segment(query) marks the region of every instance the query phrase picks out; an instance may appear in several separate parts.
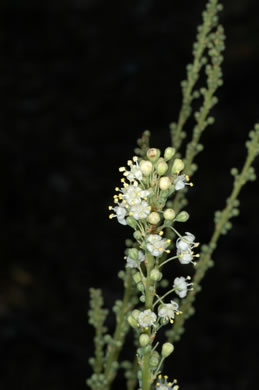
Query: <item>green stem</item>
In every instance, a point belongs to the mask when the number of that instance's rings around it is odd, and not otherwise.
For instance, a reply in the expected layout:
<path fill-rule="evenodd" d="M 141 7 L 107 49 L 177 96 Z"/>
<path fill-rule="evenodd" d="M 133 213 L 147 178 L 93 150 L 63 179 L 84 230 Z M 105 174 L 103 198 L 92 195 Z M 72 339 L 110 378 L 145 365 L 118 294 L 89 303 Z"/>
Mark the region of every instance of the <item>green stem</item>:
<path fill-rule="evenodd" d="M 161 297 L 154 303 L 153 307 L 155 307 L 161 300 L 162 302 L 164 298 L 170 294 L 176 289 L 174 288 L 170 290 Z"/>
<path fill-rule="evenodd" d="M 109 390 L 112 383 L 115 377 L 115 372 L 113 372 L 112 367 L 113 362 L 117 362 L 123 343 L 125 335 L 123 331 L 123 327 L 125 324 L 125 315 L 129 309 L 130 301 L 132 290 L 132 277 L 129 271 L 126 278 L 125 283 L 125 287 L 123 301 L 121 309 L 117 317 L 116 328 L 113 336 L 113 340 L 114 344 L 108 346 L 107 355 L 105 368 L 104 375 L 108 383 L 106 390 Z M 119 343 L 120 346 L 116 346 L 116 343 Z"/>
<path fill-rule="evenodd" d="M 172 257 L 161 263 L 158 267 L 159 268 L 163 266 L 167 263 L 179 257 L 180 256 L 175 256 L 173 257 Z"/>
<path fill-rule="evenodd" d="M 208 250 L 202 255 L 197 265 L 196 272 L 193 279 L 193 289 L 182 302 L 181 307 L 182 315 L 177 317 L 175 321 L 173 329 L 173 333 L 171 334 L 170 341 L 175 342 L 179 335 L 179 330 L 182 328 L 185 321 L 189 316 L 191 307 L 196 295 L 199 290 L 199 285 L 205 274 L 208 267 L 209 260 L 210 260 L 213 252 L 216 247 L 217 242 L 219 238 L 222 233 L 224 226 L 231 216 L 231 213 L 234 203 L 247 180 L 247 173 L 252 163 L 258 152 L 258 146 L 259 140 L 255 137 L 251 146 L 249 149 L 248 155 L 241 172 L 239 176 L 234 180 L 234 186 L 225 208 L 221 214 L 220 218 L 216 226 L 208 246 Z"/>
<path fill-rule="evenodd" d="M 180 148 L 182 141 L 181 133 L 185 124 L 189 117 L 191 113 L 191 104 L 193 99 L 192 94 L 193 89 L 199 77 L 199 73 L 202 66 L 201 59 L 206 48 L 207 44 L 208 36 L 213 26 L 211 22 L 213 18 L 217 11 L 215 6 L 215 10 L 213 14 L 211 14 L 211 19 L 209 23 L 204 20 L 202 26 L 201 33 L 197 43 L 197 49 L 194 55 L 193 63 L 191 72 L 187 72 L 187 84 L 185 89 L 183 89 L 183 101 L 178 118 L 178 120 L 176 124 L 176 128 L 172 132 L 172 144 L 177 150 Z"/>
<path fill-rule="evenodd" d="M 145 289 L 145 297 L 146 299 L 145 308 L 148 309 L 152 310 L 154 294 L 151 294 L 150 288 L 151 288 L 153 283 L 150 277 L 150 274 L 154 264 L 154 259 L 152 255 L 151 254 L 147 254 L 147 264 L 146 262 L 147 273 Z M 150 390 L 151 384 L 151 376 L 150 363 L 151 351 L 149 351 L 145 353 L 144 358 L 142 369 L 142 390 Z M 148 331 L 148 332 L 149 336 L 151 333 L 150 327 Z"/>

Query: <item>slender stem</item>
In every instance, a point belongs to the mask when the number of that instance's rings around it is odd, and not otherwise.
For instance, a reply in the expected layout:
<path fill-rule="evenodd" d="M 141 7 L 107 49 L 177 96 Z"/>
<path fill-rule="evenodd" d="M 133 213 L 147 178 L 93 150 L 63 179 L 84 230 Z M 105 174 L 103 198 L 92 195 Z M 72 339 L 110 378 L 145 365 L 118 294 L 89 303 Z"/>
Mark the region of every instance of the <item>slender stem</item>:
<path fill-rule="evenodd" d="M 247 158 L 244 164 L 241 172 L 239 176 L 235 179 L 233 189 L 230 196 L 227 201 L 226 207 L 222 212 L 219 220 L 215 228 L 214 232 L 208 245 L 208 250 L 202 254 L 200 259 L 197 265 L 196 272 L 193 279 L 193 289 L 182 302 L 181 306 L 181 310 L 183 313 L 183 315 L 177 317 L 174 324 L 172 336 L 170 337 L 170 341 L 174 342 L 178 339 L 179 335 L 179 330 L 182 328 L 185 321 L 188 318 L 191 306 L 194 301 L 196 295 L 199 290 L 199 285 L 205 274 L 208 267 L 209 261 L 216 247 L 217 242 L 221 234 L 226 223 L 231 217 L 231 213 L 234 203 L 247 180 L 247 173 L 252 163 L 258 152 L 258 147 L 259 139 L 255 137 L 253 143 L 250 147 Z"/>
<path fill-rule="evenodd" d="M 165 358 L 162 357 L 158 366 L 154 375 L 157 376 L 159 373 L 160 368 L 162 365 L 165 359 Z"/>
<path fill-rule="evenodd" d="M 176 256 L 172 257 L 168 259 L 159 265 L 158 268 L 162 267 L 163 266 L 167 263 L 179 257 L 180 256 Z"/>
<path fill-rule="evenodd" d="M 170 290 L 157 300 L 153 305 L 154 308 L 159 302 L 160 301 L 164 301 L 162 300 L 176 289 L 174 288 Z"/>
<path fill-rule="evenodd" d="M 153 256 L 150 255 L 152 254 L 147 254 L 147 264 L 146 262 L 147 273 L 145 289 L 145 295 L 146 301 L 145 305 L 146 309 L 152 309 L 154 295 L 150 293 L 150 287 L 152 287 L 152 281 L 150 277 L 150 274 L 154 264 L 154 260 Z M 150 390 L 151 384 L 151 376 L 150 363 L 151 351 L 147 351 L 144 356 L 144 358 L 142 370 L 142 390 Z M 150 327 L 148 331 L 148 332 L 149 336 L 151 333 Z"/>
<path fill-rule="evenodd" d="M 106 362 L 104 374 L 105 377 L 108 382 L 108 384 L 105 390 L 109 390 L 112 383 L 115 377 L 115 373 L 112 369 L 112 364 L 117 361 L 122 347 L 125 335 L 123 331 L 123 327 L 125 323 L 125 315 L 129 309 L 129 303 L 132 291 L 132 278 L 130 272 L 129 272 L 126 278 L 125 283 L 125 287 L 123 300 L 121 309 L 117 317 L 117 321 L 115 331 L 113 337 L 114 343 L 108 347 L 106 358 Z M 120 342 L 120 346 L 115 345 L 117 341 Z"/>

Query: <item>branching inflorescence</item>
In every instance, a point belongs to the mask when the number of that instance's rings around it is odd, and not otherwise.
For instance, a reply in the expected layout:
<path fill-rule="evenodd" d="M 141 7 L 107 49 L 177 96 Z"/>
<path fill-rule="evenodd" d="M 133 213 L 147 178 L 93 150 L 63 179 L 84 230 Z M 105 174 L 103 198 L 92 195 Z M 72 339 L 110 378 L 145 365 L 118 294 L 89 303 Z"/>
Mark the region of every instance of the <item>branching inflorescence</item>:
<path fill-rule="evenodd" d="M 234 178 L 233 189 L 223 210 L 215 212 L 215 228 L 208 245 L 202 245 L 199 253 L 199 245 L 194 235 L 181 227 L 181 223 L 188 221 L 190 215 L 183 208 L 187 205 L 186 193 L 193 185 L 190 178 L 197 169 L 195 157 L 204 148 L 200 141 L 203 131 L 215 120 L 210 115 L 211 108 L 218 102 L 215 94 L 222 81 L 222 53 L 224 49 L 224 30 L 218 23 L 218 12 L 223 8 L 216 0 L 209 0 L 203 15 L 203 23 L 198 29 L 197 41 L 194 45 L 193 54 L 193 63 L 187 66 L 187 79 L 182 82 L 183 102 L 177 122 L 170 125 L 173 146 L 166 147 L 162 157 L 159 149 L 149 147 L 150 132 L 146 130 L 138 141 L 138 146 L 135 150 L 136 154 L 125 166 L 118 168 L 122 175 L 121 185 L 115 188 L 114 204 L 110 206 L 110 219 L 116 219 L 120 224 L 133 229 L 133 240 L 128 240 L 124 261 L 124 270 L 118 273 L 124 284 L 124 295 L 122 300 L 116 301 L 113 310 L 116 316 L 116 325 L 113 335 L 109 335 L 104 325 L 108 310 L 102 308 L 103 302 L 101 290 L 91 289 L 91 308 L 89 312 L 90 323 L 96 328 L 95 345 L 95 357 L 89 360 L 94 372 L 87 384 L 93 390 L 110 390 L 119 368 L 124 368 L 127 390 L 134 390 L 138 384 L 139 390 L 177 390 L 179 387 L 176 379 L 161 375 L 165 359 L 174 352 L 174 343 L 179 340 L 184 330 L 184 322 L 194 311 L 193 305 L 196 295 L 200 290 L 200 284 L 206 272 L 213 264 L 211 257 L 217 245 L 219 237 L 232 227 L 230 219 L 239 213 L 238 194 L 247 181 L 256 179 L 252 164 L 259 151 L 259 124 L 250 132 L 247 144 L 248 154 L 240 173 L 235 167 L 230 171 Z M 136 357 L 134 362 L 128 361 L 119 362 L 119 356 L 129 329 L 133 330 L 136 349 Z M 186 145 L 185 151 L 181 153 L 182 142 L 186 135 L 185 127 L 192 112 L 192 100 L 201 98 L 201 108 L 194 113 L 195 123 L 190 141 Z M 183 273 L 174 277 L 168 290 L 162 293 L 161 287 L 166 287 L 166 281 L 163 277 L 163 267 L 173 267 L 173 262 L 180 262 Z M 206 74 L 206 85 L 196 88 L 203 66 Z M 159 339 L 162 328 L 165 328 L 168 340 L 160 345 Z M 192 265 L 194 271 L 192 276 L 186 274 L 186 264 Z"/>

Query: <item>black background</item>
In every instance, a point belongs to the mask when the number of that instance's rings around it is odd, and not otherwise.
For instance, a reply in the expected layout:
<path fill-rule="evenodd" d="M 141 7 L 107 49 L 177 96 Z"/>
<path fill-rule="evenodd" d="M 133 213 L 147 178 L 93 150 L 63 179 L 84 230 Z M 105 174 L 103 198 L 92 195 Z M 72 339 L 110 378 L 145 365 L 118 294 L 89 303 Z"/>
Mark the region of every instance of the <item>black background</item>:
<path fill-rule="evenodd" d="M 118 168 L 133 155 L 136 140 L 146 128 L 152 131 L 152 146 L 166 147 L 169 142 L 168 123 L 177 118 L 181 100 L 180 82 L 185 76 L 185 65 L 191 61 L 191 48 L 206 0 L 189 1 L 149 0 L 127 1 L 77 0 L 62 3 L 3 1 L 0 7 L 0 38 L 1 51 L 0 93 L 2 97 L 0 110 L 1 176 L 0 253 L 1 269 L 0 318 L 1 322 L 0 349 L 0 389 L 40 390 L 83 389 L 90 371 L 87 361 L 92 354 L 93 330 L 87 325 L 88 287 L 103 287 L 106 304 L 109 308 L 122 292 L 121 282 L 116 277 L 123 264 L 124 240 L 131 235 L 130 229 L 108 219 L 107 209 L 119 180 Z M 184 390 L 248 390 L 257 388 L 258 268 L 258 202 L 259 184 L 249 182 L 241 195 L 241 215 L 235 219 L 233 231 L 221 240 L 214 257 L 216 265 L 207 275 L 196 303 L 197 313 L 186 325 L 186 332 L 167 367 L 168 376 L 177 377 Z M 193 232 L 202 243 L 208 241 L 212 232 L 214 210 L 224 207 L 224 200 L 231 190 L 230 167 L 242 165 L 246 152 L 243 145 L 249 131 L 258 120 L 259 44 L 258 3 L 251 0 L 227 0 L 221 19 L 227 34 L 227 48 L 223 70 L 225 83 L 218 93 L 220 101 L 213 111 L 217 122 L 208 128 L 202 139 L 206 147 L 197 159 L 199 170 L 193 178 L 195 185 L 189 192 L 191 219 L 181 229 Z M 113 388 L 124 389 L 119 379 Z M 113 328 L 112 315 L 107 324 Z"/>

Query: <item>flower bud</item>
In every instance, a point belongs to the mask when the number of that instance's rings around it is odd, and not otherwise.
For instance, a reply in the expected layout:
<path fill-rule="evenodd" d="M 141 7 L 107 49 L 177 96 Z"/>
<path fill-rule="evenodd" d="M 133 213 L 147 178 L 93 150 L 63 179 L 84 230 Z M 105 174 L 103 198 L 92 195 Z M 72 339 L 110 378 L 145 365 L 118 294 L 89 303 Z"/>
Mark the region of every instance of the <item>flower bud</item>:
<path fill-rule="evenodd" d="M 133 237 L 137 240 L 140 240 L 142 237 L 142 235 L 140 231 L 136 231 L 133 233 Z"/>
<path fill-rule="evenodd" d="M 133 310 L 131 314 L 134 319 L 137 320 L 138 320 L 138 315 L 139 317 L 140 311 L 136 309 L 134 310 Z"/>
<path fill-rule="evenodd" d="M 178 222 L 185 222 L 189 219 L 189 215 L 188 212 L 184 211 L 181 211 L 177 216 L 175 220 Z"/>
<path fill-rule="evenodd" d="M 138 326 L 138 321 L 137 323 L 136 319 L 134 319 L 132 315 L 129 315 L 127 320 L 128 320 L 129 325 L 133 328 L 137 328 Z"/>
<path fill-rule="evenodd" d="M 184 169 L 184 164 L 183 160 L 179 159 L 175 159 L 173 163 L 173 165 L 171 171 L 172 174 L 178 173 Z"/>
<path fill-rule="evenodd" d="M 129 216 L 126 218 L 126 220 L 127 224 L 134 229 L 135 229 L 137 224 L 135 219 L 133 217 Z"/>
<path fill-rule="evenodd" d="M 138 260 L 138 250 L 135 248 L 130 248 L 128 251 L 128 255 L 131 259 L 136 260 Z"/>
<path fill-rule="evenodd" d="M 165 176 L 163 177 L 161 177 L 159 181 L 159 186 L 161 190 L 167 190 L 169 189 L 171 185 L 171 181 L 170 181 L 169 177 Z"/>
<path fill-rule="evenodd" d="M 157 212 L 153 212 L 151 213 L 150 213 L 147 219 L 148 221 L 149 222 L 154 225 L 158 224 L 160 220 L 160 217 L 158 213 Z"/>
<path fill-rule="evenodd" d="M 161 351 L 162 357 L 166 358 L 167 357 L 173 352 L 174 348 L 173 344 L 172 344 L 168 342 L 167 342 L 163 344 L 162 349 L 162 353 Z"/>
<path fill-rule="evenodd" d="M 165 150 L 164 155 L 164 159 L 167 161 L 171 159 L 174 155 L 176 151 L 175 148 L 171 147 L 167 147 Z"/>
<path fill-rule="evenodd" d="M 158 269 L 155 268 L 151 271 L 150 276 L 151 280 L 156 281 L 160 281 L 162 278 L 162 274 Z"/>
<path fill-rule="evenodd" d="M 147 156 L 150 161 L 155 162 L 159 159 L 160 155 L 160 150 L 155 148 L 149 148 L 147 152 Z"/>
<path fill-rule="evenodd" d="M 174 210 L 171 208 L 169 208 L 165 210 L 163 214 L 164 218 L 168 220 L 172 220 L 174 219 L 176 214 Z"/>
<path fill-rule="evenodd" d="M 146 289 L 145 288 L 142 282 L 138 282 L 140 283 L 137 283 L 137 289 L 141 292 L 142 292 Z"/>
<path fill-rule="evenodd" d="M 152 173 L 153 166 L 151 162 L 146 160 L 141 160 L 140 165 L 140 169 L 142 173 L 146 176 L 150 175 L 151 171 Z"/>
<path fill-rule="evenodd" d="M 163 175 L 167 172 L 168 168 L 168 164 L 163 160 L 165 159 L 159 159 L 159 161 L 157 163 L 156 170 L 158 174 L 162 176 Z"/>
<path fill-rule="evenodd" d="M 136 272 L 133 276 L 133 281 L 134 279 L 135 283 L 139 283 L 141 281 L 141 277 L 140 272 Z"/>
<path fill-rule="evenodd" d="M 141 334 L 139 338 L 139 342 L 142 347 L 144 347 L 149 344 L 150 340 L 150 337 L 146 334 Z"/>
<path fill-rule="evenodd" d="M 153 351 L 155 352 L 152 352 L 150 360 L 150 365 L 155 368 L 156 367 L 157 367 L 160 361 L 160 356 L 158 352 L 157 351 Z"/>

